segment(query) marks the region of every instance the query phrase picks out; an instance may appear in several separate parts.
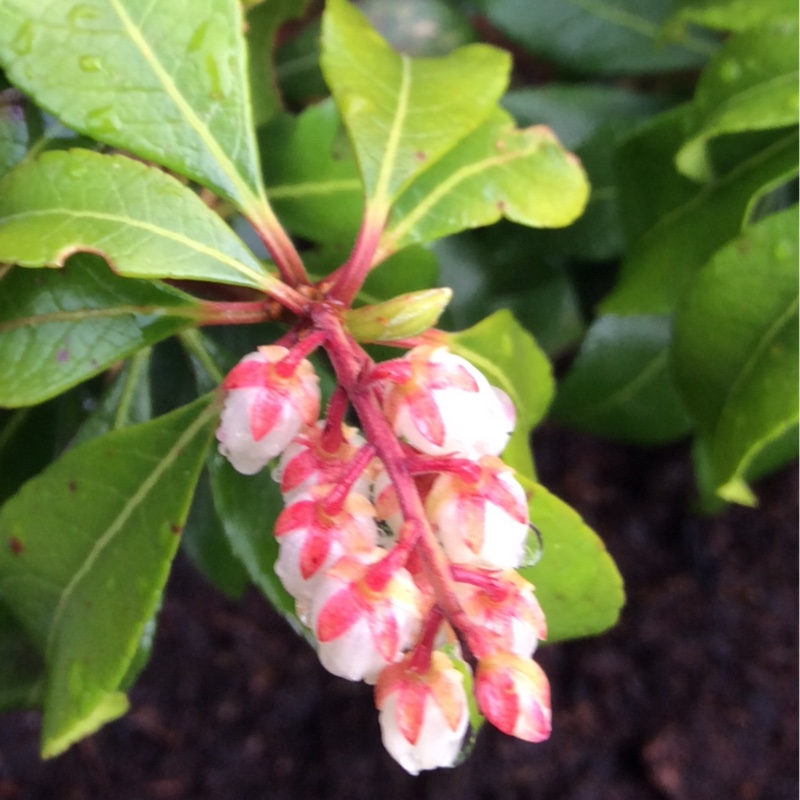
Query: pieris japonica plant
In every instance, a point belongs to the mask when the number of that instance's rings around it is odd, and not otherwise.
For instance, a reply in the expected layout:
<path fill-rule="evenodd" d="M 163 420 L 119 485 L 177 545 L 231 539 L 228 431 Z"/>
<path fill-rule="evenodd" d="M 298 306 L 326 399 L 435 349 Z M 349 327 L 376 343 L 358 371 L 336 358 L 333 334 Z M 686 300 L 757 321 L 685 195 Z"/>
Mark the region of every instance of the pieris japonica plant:
<path fill-rule="evenodd" d="M 127 710 L 127 691 L 147 661 L 166 580 L 179 545 L 210 580 L 235 597 L 252 582 L 316 650 L 323 667 L 339 677 L 372 685 L 385 749 L 410 773 L 456 764 L 484 722 L 532 744 L 548 738 L 553 720 L 548 679 L 534 658 L 538 645 L 598 633 L 614 623 L 622 603 L 621 580 L 602 544 L 576 513 L 538 483 L 529 438 L 553 398 L 550 363 L 532 335 L 504 308 L 465 327 L 454 324 L 459 270 L 438 270 L 435 246 L 446 237 L 506 220 L 523 229 L 562 228 L 579 219 L 590 194 L 584 167 L 544 124 L 520 127 L 499 103 L 509 84 L 510 55 L 476 42 L 430 58 L 396 52 L 348 0 L 314 4 L 225 0 L 55 0 L 46 4 L 0 0 L 0 321 L 0 673 L 0 708 L 41 708 L 43 756 L 54 756 Z M 320 25 L 320 87 L 299 114 L 286 112 L 271 54 L 281 25 L 304 14 L 308 26 Z"/>

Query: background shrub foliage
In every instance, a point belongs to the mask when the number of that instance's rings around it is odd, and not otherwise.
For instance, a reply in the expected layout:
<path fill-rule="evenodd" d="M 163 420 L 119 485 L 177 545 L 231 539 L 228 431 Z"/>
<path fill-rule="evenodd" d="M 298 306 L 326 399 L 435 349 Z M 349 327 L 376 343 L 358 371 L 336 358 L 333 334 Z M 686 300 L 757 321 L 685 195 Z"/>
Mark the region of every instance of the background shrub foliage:
<path fill-rule="evenodd" d="M 211 446 L 220 404 L 214 387 L 242 354 L 281 335 L 282 327 L 219 317 L 220 302 L 254 299 L 276 279 L 257 231 L 275 230 L 275 215 L 294 238 L 309 272 L 322 278 L 347 258 L 366 209 L 389 214 L 372 273 L 357 302 L 370 305 L 406 292 L 450 285 L 455 293 L 440 326 L 455 331 L 450 344 L 513 396 L 522 424 L 504 456 L 533 490 L 532 517 L 543 534 L 544 556 L 522 572 L 535 583 L 554 641 L 597 633 L 614 624 L 623 599 L 620 577 L 598 538 L 574 511 L 537 484 L 526 436 L 546 417 L 597 435 L 650 446 L 691 437 L 700 501 L 711 511 L 724 501 L 755 504 L 751 482 L 797 456 L 797 9 L 789 0 L 609 0 L 601 5 L 561 0 L 371 0 L 359 4 L 367 18 L 343 0 L 328 0 L 327 9 L 299 0 L 52 1 L 0 0 L 0 398 L 0 708 L 41 707 L 43 755 L 54 755 L 127 709 L 126 692 L 147 660 L 163 588 L 179 545 L 220 589 L 236 597 L 252 582 L 302 631 L 272 567 L 278 549 L 270 530 L 282 502 L 268 475 L 245 477 L 235 473 Z M 501 39 L 516 54 L 515 69 L 504 51 L 472 42 Z M 579 155 L 591 187 L 588 202 L 583 174 L 564 147 Z M 550 361 L 569 365 L 555 385 Z"/>

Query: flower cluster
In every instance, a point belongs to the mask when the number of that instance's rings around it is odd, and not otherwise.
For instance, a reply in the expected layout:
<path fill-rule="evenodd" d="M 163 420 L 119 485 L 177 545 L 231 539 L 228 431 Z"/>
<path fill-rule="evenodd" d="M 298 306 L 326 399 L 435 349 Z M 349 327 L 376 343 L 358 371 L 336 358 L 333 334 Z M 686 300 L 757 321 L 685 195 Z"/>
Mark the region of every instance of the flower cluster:
<path fill-rule="evenodd" d="M 401 358 L 370 365 L 360 377 L 359 404 L 340 387 L 332 394 L 325 419 L 319 421 L 320 391 L 311 363 L 305 358 L 312 346 L 301 341 L 292 349 L 271 345 L 245 357 L 224 379 L 225 404 L 217 434 L 221 451 L 241 473 L 253 474 L 279 456 L 273 475 L 286 503 L 274 527 L 280 551 L 274 570 L 296 603 L 297 615 L 313 631 L 322 665 L 335 675 L 374 684 L 383 741 L 390 754 L 410 773 L 454 764 L 469 724 L 468 684 L 473 684 L 479 711 L 504 732 L 535 743 L 550 733 L 549 684 L 532 656 L 538 641 L 546 636 L 545 620 L 532 586 L 515 571 L 522 563 L 530 528 L 525 491 L 499 457 L 516 423 L 513 403 L 469 362 L 441 347 L 418 345 Z M 364 427 L 364 434 L 343 422 L 351 401 Z"/>

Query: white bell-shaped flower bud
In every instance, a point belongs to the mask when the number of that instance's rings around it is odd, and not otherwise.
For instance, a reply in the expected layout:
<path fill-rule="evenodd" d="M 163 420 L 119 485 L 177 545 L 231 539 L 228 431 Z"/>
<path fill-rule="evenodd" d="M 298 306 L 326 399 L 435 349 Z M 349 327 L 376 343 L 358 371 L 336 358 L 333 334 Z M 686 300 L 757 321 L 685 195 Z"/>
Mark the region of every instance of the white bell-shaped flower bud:
<path fill-rule="evenodd" d="M 442 347 L 418 346 L 401 358 L 381 363 L 374 370 L 374 378 L 383 384 L 383 408 L 395 432 L 419 451 L 431 455 L 459 454 L 471 459 L 484 455 L 499 455 L 505 447 L 515 424 L 515 412 L 509 397 L 501 390 L 491 386 L 481 372 L 466 360 Z"/>
<path fill-rule="evenodd" d="M 403 653 L 413 642 L 419 630 L 424 604 L 423 597 L 406 568 L 392 565 L 387 574 L 378 576 L 373 568 L 392 555 L 377 547 L 371 555 L 364 558 L 344 557 L 326 572 L 315 589 L 311 603 L 311 627 L 318 641 L 318 655 L 323 666 L 331 673 L 350 680 L 363 680 L 373 684 L 380 671 L 401 658 Z"/>
<path fill-rule="evenodd" d="M 284 449 L 304 425 L 313 425 L 319 414 L 320 402 L 319 381 L 310 362 L 304 359 L 288 367 L 280 364 L 291 352 L 282 346 L 265 346 L 246 356 L 229 372 L 224 381 L 225 401 L 216 435 L 219 442 L 219 450 L 231 463 L 236 470 L 244 474 L 255 474 Z"/>
<path fill-rule="evenodd" d="M 477 477 L 445 473 L 436 479 L 426 501 L 426 513 L 451 562 L 506 569 L 518 567 L 524 558 L 525 544 L 530 529 L 525 490 L 513 476 L 513 470 L 494 457 L 484 456 L 478 462 L 480 469 Z"/>
<path fill-rule="evenodd" d="M 392 757 L 410 774 L 415 775 L 424 770 L 453 766 L 459 754 L 469 721 L 469 714 L 463 675 L 443 652 L 433 651 L 429 668 L 422 672 L 413 667 L 413 656 L 408 656 L 401 662 L 387 667 L 379 676 L 375 691 L 383 744 Z"/>

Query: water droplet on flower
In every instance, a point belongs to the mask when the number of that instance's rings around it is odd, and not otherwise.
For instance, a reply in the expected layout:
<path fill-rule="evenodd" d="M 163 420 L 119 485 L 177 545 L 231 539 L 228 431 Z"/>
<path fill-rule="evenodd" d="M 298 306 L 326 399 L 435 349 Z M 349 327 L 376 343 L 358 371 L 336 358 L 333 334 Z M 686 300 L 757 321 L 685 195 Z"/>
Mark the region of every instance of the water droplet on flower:
<path fill-rule="evenodd" d="M 88 23 L 96 19 L 100 16 L 100 11 L 96 8 L 89 5 L 81 4 L 73 7 L 67 14 L 67 20 L 72 28 L 85 28 Z"/>
<path fill-rule="evenodd" d="M 120 121 L 112 107 L 107 106 L 90 111 L 87 115 L 86 120 L 86 124 L 89 131 L 94 137 L 101 137 L 118 132 L 121 127 Z"/>
<path fill-rule="evenodd" d="M 83 55 L 79 57 L 78 62 L 81 69 L 85 72 L 100 72 L 103 68 L 103 63 L 99 57 L 92 55 Z"/>
<path fill-rule="evenodd" d="M 30 53 L 33 46 L 34 34 L 33 23 L 29 20 L 24 23 L 18 31 L 11 44 L 11 48 L 17 55 L 24 56 Z"/>

